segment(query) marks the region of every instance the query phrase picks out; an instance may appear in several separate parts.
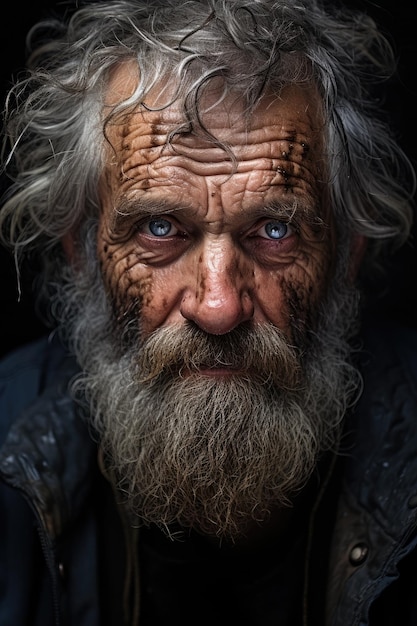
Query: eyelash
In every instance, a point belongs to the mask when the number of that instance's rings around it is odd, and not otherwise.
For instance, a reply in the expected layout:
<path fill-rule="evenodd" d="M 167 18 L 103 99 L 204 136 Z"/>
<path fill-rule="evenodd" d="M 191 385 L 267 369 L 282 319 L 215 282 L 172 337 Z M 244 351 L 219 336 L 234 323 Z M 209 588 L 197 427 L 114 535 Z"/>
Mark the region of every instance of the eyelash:
<path fill-rule="evenodd" d="M 179 230 L 173 223 L 173 222 L 165 218 L 161 217 L 162 218 L 154 218 L 142 223 L 139 229 L 144 231 L 148 236 L 152 236 L 161 239 L 166 237 L 161 237 L 152 232 L 151 231 L 150 225 L 153 223 L 157 224 L 158 222 L 160 223 L 164 222 L 170 226 L 170 229 L 166 236 L 172 237 L 179 234 Z M 176 232 L 172 234 L 172 229 L 175 229 Z"/>
<path fill-rule="evenodd" d="M 178 227 L 169 219 L 162 217 L 158 218 L 154 218 L 141 223 L 138 230 L 143 232 L 145 235 L 159 239 L 164 239 L 182 234 Z M 294 233 L 294 228 L 287 222 L 276 220 L 267 220 L 262 225 L 257 227 L 252 236 L 253 237 L 258 236 L 270 241 L 280 241 L 289 237 Z M 151 224 L 161 224 L 163 223 L 169 226 L 169 231 L 161 236 L 158 235 L 151 230 Z M 272 224 L 271 229 L 279 227 L 282 231 L 283 228 L 285 231 L 283 235 L 279 237 L 268 236 L 267 231 L 267 227 Z M 265 230 L 266 234 L 260 234 L 263 229 Z M 176 232 L 172 232 L 173 229 Z"/>
<path fill-rule="evenodd" d="M 255 231 L 255 236 L 259 236 L 266 239 L 270 241 L 280 241 L 287 238 L 292 235 L 294 231 L 292 227 L 289 223 L 283 221 L 275 220 L 271 220 L 264 222 L 264 224 Z M 275 229 L 278 224 L 280 228 L 285 230 L 284 234 L 279 237 L 266 236 L 260 233 L 260 231 L 265 230 L 267 233 L 267 227 L 272 224 Z"/>

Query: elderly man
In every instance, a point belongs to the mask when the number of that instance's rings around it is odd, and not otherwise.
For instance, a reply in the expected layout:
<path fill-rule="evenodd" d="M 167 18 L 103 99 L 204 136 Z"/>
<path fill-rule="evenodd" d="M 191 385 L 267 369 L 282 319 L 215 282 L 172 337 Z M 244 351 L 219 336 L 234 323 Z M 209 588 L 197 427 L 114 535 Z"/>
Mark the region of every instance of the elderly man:
<path fill-rule="evenodd" d="M 361 322 L 360 287 L 378 268 L 387 247 L 403 244 L 410 230 L 414 174 L 379 114 L 371 85 L 392 70 L 390 47 L 369 18 L 342 10 L 330 11 L 314 0 L 254 0 L 166 1 L 122 0 L 83 4 L 63 23 L 52 20 L 33 29 L 28 73 L 10 91 L 5 114 L 12 182 L 1 213 L 2 237 L 13 247 L 17 264 L 24 254 L 38 254 L 43 262 L 38 300 L 52 327 L 49 336 L 11 354 L 1 364 L 1 518 L 2 529 L 0 622 L 2 626 L 240 624 L 409 626 L 416 623 L 417 422 L 416 415 L 417 339 L 410 330 L 366 328 Z"/>

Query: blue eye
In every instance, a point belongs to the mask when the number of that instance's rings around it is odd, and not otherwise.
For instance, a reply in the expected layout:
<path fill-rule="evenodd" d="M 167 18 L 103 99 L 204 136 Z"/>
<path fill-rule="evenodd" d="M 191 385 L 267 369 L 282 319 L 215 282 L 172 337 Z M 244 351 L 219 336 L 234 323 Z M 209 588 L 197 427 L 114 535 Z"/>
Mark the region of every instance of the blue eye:
<path fill-rule="evenodd" d="M 283 222 L 277 221 L 270 221 L 263 225 L 261 229 L 258 232 L 261 237 L 269 238 L 275 240 L 279 240 L 285 238 L 291 231 L 289 225 Z"/>
<path fill-rule="evenodd" d="M 163 218 L 153 219 L 153 220 L 149 221 L 148 226 L 149 233 L 156 237 L 163 237 L 175 234 L 176 229 L 171 222 Z"/>

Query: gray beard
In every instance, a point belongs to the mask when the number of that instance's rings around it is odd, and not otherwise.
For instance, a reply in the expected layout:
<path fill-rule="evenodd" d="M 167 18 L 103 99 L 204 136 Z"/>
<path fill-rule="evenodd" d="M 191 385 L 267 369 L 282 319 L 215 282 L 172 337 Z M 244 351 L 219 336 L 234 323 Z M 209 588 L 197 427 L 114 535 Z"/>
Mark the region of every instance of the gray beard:
<path fill-rule="evenodd" d="M 84 273 L 76 275 L 71 270 L 55 295 L 54 308 L 83 372 L 74 385 L 74 393 L 86 401 L 90 421 L 99 439 L 108 472 L 118 491 L 120 498 L 137 524 L 155 524 L 169 533 L 172 527 L 192 528 L 204 534 L 234 541 L 245 534 L 253 524 L 262 523 L 279 507 L 288 507 L 310 477 L 322 452 L 336 447 L 342 420 L 348 406 L 352 404 L 360 386 L 360 375 L 350 364 L 351 349 L 348 341 L 357 321 L 357 293 L 344 287 L 341 279 L 335 279 L 329 295 L 318 313 L 319 327 L 314 333 L 305 333 L 296 347 L 289 345 L 279 330 L 271 325 L 248 326 L 219 337 L 208 335 L 192 324 L 158 330 L 142 343 L 139 337 L 137 317 L 133 316 L 121 326 L 115 320 L 94 258 L 91 253 Z M 199 375 L 199 366 L 209 367 L 223 362 L 244 371 L 223 379 Z"/>

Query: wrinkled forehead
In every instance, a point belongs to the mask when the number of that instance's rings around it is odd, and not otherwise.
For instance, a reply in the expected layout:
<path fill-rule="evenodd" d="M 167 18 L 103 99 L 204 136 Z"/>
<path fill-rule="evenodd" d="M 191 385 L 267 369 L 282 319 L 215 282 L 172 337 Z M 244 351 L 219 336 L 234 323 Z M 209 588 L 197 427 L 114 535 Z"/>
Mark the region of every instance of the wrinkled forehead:
<path fill-rule="evenodd" d="M 231 146 L 245 144 L 245 136 L 250 143 L 251 132 L 259 133 L 265 128 L 265 136 L 274 126 L 282 139 L 285 135 L 290 142 L 302 144 L 305 150 L 323 148 L 323 112 L 321 100 L 315 86 L 311 84 L 297 85 L 289 85 L 281 89 L 279 93 L 265 93 L 252 110 L 248 111 L 246 101 L 242 94 L 235 92 L 225 92 L 224 86 L 220 80 L 215 81 L 205 89 L 198 101 L 198 120 L 209 135 L 194 123 L 193 133 L 184 132 L 176 134 L 178 130 L 188 129 L 190 120 L 176 96 L 177 92 L 177 84 L 174 79 L 162 80 L 151 89 L 142 102 L 133 108 L 129 107 L 128 112 L 115 117 L 106 130 L 114 148 L 120 149 L 125 137 L 132 133 L 132 129 L 146 126 L 146 133 L 154 137 L 157 144 L 161 143 L 156 137 L 163 138 L 165 143 L 167 137 L 172 135 L 173 143 L 198 144 L 203 148 L 206 142 L 212 143 L 209 137 Z M 113 71 L 107 87 L 105 102 L 105 109 L 108 114 L 119 104 L 129 99 L 134 93 L 139 81 L 138 68 L 134 61 L 118 65 Z"/>

